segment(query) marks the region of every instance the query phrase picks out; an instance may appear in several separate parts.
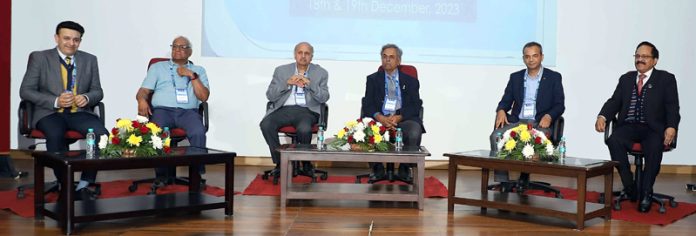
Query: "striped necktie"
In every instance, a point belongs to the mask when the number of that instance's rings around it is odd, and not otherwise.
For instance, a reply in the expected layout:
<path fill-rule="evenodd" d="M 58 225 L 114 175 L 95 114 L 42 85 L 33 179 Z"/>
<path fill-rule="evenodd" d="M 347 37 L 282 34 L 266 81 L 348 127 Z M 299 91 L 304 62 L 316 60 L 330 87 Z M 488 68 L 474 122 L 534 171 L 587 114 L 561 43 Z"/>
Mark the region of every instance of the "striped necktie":
<path fill-rule="evenodd" d="M 639 79 L 637 85 L 637 94 L 640 96 L 642 93 L 642 89 L 644 84 L 644 80 L 646 77 L 646 75 L 642 73 L 639 75 Z"/>

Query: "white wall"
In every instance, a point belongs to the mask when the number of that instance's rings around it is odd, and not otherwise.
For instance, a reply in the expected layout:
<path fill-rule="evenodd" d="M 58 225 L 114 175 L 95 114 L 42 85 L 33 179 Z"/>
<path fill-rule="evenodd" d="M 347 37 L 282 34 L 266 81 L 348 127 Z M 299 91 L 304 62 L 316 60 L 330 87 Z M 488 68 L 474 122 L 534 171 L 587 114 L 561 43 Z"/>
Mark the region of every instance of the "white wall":
<path fill-rule="evenodd" d="M 12 107 L 14 112 L 19 102 L 18 89 L 25 71 L 28 54 L 32 51 L 55 47 L 53 36 L 56 23 L 72 19 L 87 28 L 80 49 L 98 55 L 102 83 L 105 93 L 107 128 L 113 126 L 115 119 L 121 117 L 134 117 L 136 113 L 135 94 L 145 74 L 147 61 L 152 57 L 168 56 L 171 40 L 178 35 L 188 36 L 194 44 L 193 61 L 207 69 L 211 86 L 210 108 L 211 128 L 208 134 L 208 147 L 234 151 L 243 156 L 269 156 L 258 126 L 265 109 L 265 90 L 275 66 L 293 61 L 289 53 L 287 60 L 201 58 L 198 49 L 201 42 L 201 3 L 197 1 L 174 0 L 138 1 L 133 0 L 111 1 L 70 0 L 58 1 L 44 0 L 16 1 L 12 3 Z M 695 140 L 694 106 L 688 102 L 696 96 L 688 91 L 694 88 L 695 69 L 687 67 L 696 61 L 695 33 L 693 26 L 696 1 L 682 0 L 669 1 L 627 0 L 614 1 L 578 0 L 572 1 L 558 1 L 558 50 L 556 70 L 563 74 L 566 97 L 566 135 L 571 156 L 608 159 L 609 154 L 602 141 L 602 135 L 593 130 L 595 117 L 604 102 L 611 94 L 620 75 L 634 69 L 631 56 L 639 42 L 645 40 L 653 42 L 662 53 L 657 67 L 676 74 L 680 91 L 682 121 L 679 132 L 680 148 L 665 155 L 664 164 L 696 164 L 696 159 L 690 157 L 687 145 Z M 433 158 L 443 158 L 441 153 L 473 149 L 486 149 L 496 106 L 510 73 L 524 67 L 520 66 L 498 66 L 435 64 L 415 64 L 419 70 L 427 133 L 422 142 L 433 154 Z M 314 60 L 330 72 L 331 111 L 328 130 L 331 135 L 348 120 L 358 117 L 365 77 L 378 67 L 379 48 L 375 48 L 375 61 L 366 62 Z M 12 129 L 12 147 L 18 148 L 17 131 Z M 404 63 L 408 64 L 408 48 L 404 48 Z M 16 125 L 17 119 L 13 112 L 11 122 Z M 315 48 L 315 54 L 321 54 L 321 48 Z"/>

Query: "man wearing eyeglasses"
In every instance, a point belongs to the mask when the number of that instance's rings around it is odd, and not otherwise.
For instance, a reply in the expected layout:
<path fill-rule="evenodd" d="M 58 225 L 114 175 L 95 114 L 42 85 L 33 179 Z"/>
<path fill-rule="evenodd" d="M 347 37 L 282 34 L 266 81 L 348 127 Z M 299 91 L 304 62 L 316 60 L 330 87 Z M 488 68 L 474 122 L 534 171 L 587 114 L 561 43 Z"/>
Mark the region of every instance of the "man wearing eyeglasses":
<path fill-rule="evenodd" d="M 624 188 L 621 195 L 634 201 L 640 197 L 639 212 L 648 212 L 652 204 L 651 197 L 655 180 L 660 168 L 664 147 L 673 144 L 680 120 L 678 95 L 676 79 L 674 75 L 666 71 L 655 69 L 659 56 L 659 51 L 651 42 L 641 42 L 636 49 L 634 57 L 634 64 L 637 71 L 630 71 L 621 76 L 618 84 L 612 96 L 604 104 L 596 120 L 595 129 L 599 132 L 606 132 L 606 119 L 617 117 L 612 134 L 607 141 L 611 159 L 618 162 L 617 168 Z M 645 158 L 644 168 L 642 179 L 642 186 L 636 186 L 631 171 L 627 154 L 634 142 L 640 142 Z M 638 188 L 642 192 L 635 192 Z"/>
<path fill-rule="evenodd" d="M 527 68 L 511 74 L 503 95 L 496 109 L 495 129 L 490 136 L 491 150 L 499 149 L 495 142 L 498 135 L 520 124 L 531 124 L 540 131 L 550 135 L 553 122 L 561 116 L 565 110 L 564 99 L 564 93 L 561 73 L 542 67 L 542 62 L 544 58 L 542 46 L 536 42 L 529 42 L 523 46 L 523 60 Z M 513 186 L 510 184 L 508 171 L 495 170 L 494 181 L 500 182 L 500 190 L 504 192 L 512 191 Z M 518 187 L 525 187 L 529 180 L 529 173 L 521 173 Z"/>
<path fill-rule="evenodd" d="M 185 130 L 190 145 L 196 147 L 206 147 L 206 132 L 201 116 L 198 111 L 199 104 L 208 100 L 210 94 L 208 80 L 205 69 L 192 63 L 189 58 L 192 54 L 192 47 L 190 42 L 186 37 L 180 36 L 174 39 L 171 45 L 171 60 L 159 62 L 151 65 L 143 82 L 136 96 L 138 104 L 138 115 L 149 117 L 151 121 L 162 127 L 175 128 L 181 128 Z M 157 168 L 157 177 L 166 176 L 167 168 Z M 200 173 L 204 172 L 202 165 Z"/>
<path fill-rule="evenodd" d="M 33 117 L 31 121 L 31 125 L 45 134 L 47 152 L 61 152 L 69 150 L 69 144 L 63 135 L 69 130 L 75 130 L 86 136 L 89 128 L 93 129 L 98 142 L 101 135 L 109 134 L 101 121 L 91 108 L 98 104 L 103 99 L 103 92 L 100 83 L 97 59 L 94 55 L 78 50 L 84 34 L 84 29 L 80 24 L 70 21 L 64 21 L 57 25 L 54 37 L 56 47 L 48 50 L 32 52 L 29 57 L 27 69 L 20 87 L 20 96 L 22 100 L 28 101 L 33 104 Z M 94 196 L 87 187 L 89 183 L 95 183 L 97 171 L 84 171 L 76 188 L 78 197 Z M 61 173 L 56 173 L 57 179 L 61 182 Z"/>
<path fill-rule="evenodd" d="M 318 64 L 311 63 L 313 56 L 314 49 L 312 45 L 306 42 L 299 42 L 294 49 L 294 63 L 282 65 L 275 68 L 272 79 L 265 93 L 270 104 L 260 124 L 261 130 L 265 140 L 268 145 L 275 168 L 269 175 L 279 177 L 280 153 L 276 150 L 280 145 L 278 129 L 291 124 L 296 130 L 298 146 L 306 146 L 311 144 L 313 125 L 318 123 L 320 108 L 320 104 L 325 103 L 329 100 L 328 79 L 328 72 Z M 303 162 L 302 172 L 313 175 L 314 169 L 310 162 Z"/>

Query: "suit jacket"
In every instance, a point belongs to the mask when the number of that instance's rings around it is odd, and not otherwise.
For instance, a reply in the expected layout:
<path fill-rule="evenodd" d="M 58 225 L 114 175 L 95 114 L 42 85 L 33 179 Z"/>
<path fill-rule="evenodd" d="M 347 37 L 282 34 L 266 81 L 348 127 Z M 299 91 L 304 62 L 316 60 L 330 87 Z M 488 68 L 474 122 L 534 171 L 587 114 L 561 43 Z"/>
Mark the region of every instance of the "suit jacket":
<path fill-rule="evenodd" d="M 419 89 L 420 85 L 418 80 L 406 74 L 399 71 L 399 83 L 401 95 L 401 108 L 399 112 L 402 117 L 402 121 L 411 120 L 417 121 L 421 126 L 424 132 L 423 122 L 420 116 L 420 112 L 422 109 L 422 101 L 419 94 Z M 385 93 L 385 70 L 380 70 L 368 76 L 367 75 L 365 95 L 362 102 L 362 113 L 366 116 L 374 118 L 373 115 L 378 112 L 382 113 L 382 108 L 384 103 Z"/>
<path fill-rule="evenodd" d="M 660 134 L 663 134 L 666 128 L 671 127 L 677 129 L 680 121 L 678 93 L 676 80 L 674 75 L 666 71 L 654 69 L 648 81 L 644 86 L 644 113 L 647 124 L 651 129 Z M 628 111 L 633 90 L 636 84 L 637 71 L 630 71 L 621 76 L 618 84 L 612 96 L 604 104 L 599 114 L 608 119 L 610 119 L 618 114 L 617 127 L 624 124 Z"/>
<path fill-rule="evenodd" d="M 565 109 L 564 100 L 565 100 L 561 74 L 552 70 L 543 67 L 543 72 L 537 93 L 535 121 L 540 122 L 541 118 L 546 114 L 550 115 L 553 121 L 562 115 Z M 526 70 L 521 70 L 511 74 L 503 96 L 495 111 L 502 110 L 506 112 L 510 112 L 508 116 L 508 121 L 512 123 L 519 122 L 519 115 L 522 111 L 525 90 L 524 83 L 524 78 Z"/>
<path fill-rule="evenodd" d="M 33 127 L 40 119 L 58 111 L 54 107 L 56 99 L 60 94 L 64 92 L 63 81 L 61 75 L 61 68 L 60 57 L 56 48 L 40 51 L 35 51 L 30 54 L 25 75 L 20 87 L 20 96 L 22 100 L 27 100 L 34 104 L 33 118 L 31 122 Z M 89 101 L 85 108 L 78 108 L 78 112 L 88 112 L 94 114 L 91 108 L 100 102 L 103 98 L 103 91 L 101 87 L 97 60 L 96 56 L 83 51 L 77 51 L 74 57 L 77 74 L 76 82 L 77 90 L 77 94 L 83 94 L 87 96 Z"/>
<path fill-rule="evenodd" d="M 296 68 L 296 62 L 276 67 L 273 76 L 273 78 L 267 89 L 266 94 L 267 98 L 271 104 L 268 108 L 265 116 L 266 116 L 283 106 L 293 90 L 292 87 L 287 84 L 288 79 L 295 74 Z M 328 88 L 328 72 L 323 68 L 316 64 L 310 64 L 307 76 L 310 81 L 309 86 L 305 87 L 306 99 L 306 106 L 312 111 L 318 114 L 320 113 L 320 104 L 327 102 L 330 98 Z"/>

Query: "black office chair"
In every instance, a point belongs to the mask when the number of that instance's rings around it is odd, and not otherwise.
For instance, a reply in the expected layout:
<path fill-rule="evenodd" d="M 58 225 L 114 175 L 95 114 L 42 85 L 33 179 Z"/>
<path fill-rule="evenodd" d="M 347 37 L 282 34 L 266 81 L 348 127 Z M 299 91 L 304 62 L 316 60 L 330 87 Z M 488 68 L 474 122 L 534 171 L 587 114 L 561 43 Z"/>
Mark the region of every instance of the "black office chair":
<path fill-rule="evenodd" d="M 301 164 L 297 162 L 292 162 L 292 176 L 304 176 L 312 178 L 312 182 L 317 182 L 317 178 L 316 174 L 321 174 L 320 179 L 324 180 L 328 179 L 328 173 L 327 171 L 314 168 L 313 167 L 306 171 Z M 321 103 L 320 106 L 320 112 L 319 116 L 318 123 L 313 125 L 312 129 L 312 133 L 316 134 L 321 126 L 325 130 L 326 130 L 328 119 L 329 109 L 327 103 Z M 291 143 L 296 144 L 297 142 L 297 132 L 294 126 L 290 125 L 281 127 L 277 132 L 282 133 L 291 138 Z M 279 169 L 274 168 L 274 169 L 264 171 L 262 178 L 263 180 L 267 180 L 271 177 L 273 177 L 273 183 L 274 185 L 278 184 L 281 174 Z M 272 103 L 268 101 L 266 109 L 271 109 Z"/>
<path fill-rule="evenodd" d="M 176 177 L 176 167 L 170 167 L 165 176 L 136 180 L 127 188 L 131 192 L 135 192 L 137 189 L 139 184 L 144 183 L 152 183 L 149 194 L 155 194 L 157 189 L 164 186 L 172 184 L 179 185 L 188 185 L 189 181 L 188 177 Z M 187 135 L 185 130 L 181 128 L 174 128 L 170 130 L 171 147 L 177 147 L 178 143 L 186 139 Z M 203 124 L 207 133 L 209 126 L 208 102 L 202 102 L 198 108 L 198 113 L 201 115 Z M 153 64 L 158 62 L 171 60 L 168 58 L 153 58 L 149 61 L 148 68 Z M 201 179 L 201 184 L 202 188 L 205 188 L 206 179 Z M 152 98 L 152 94 L 150 94 L 149 98 Z"/>
<path fill-rule="evenodd" d="M 510 180 L 507 184 L 511 192 L 513 188 L 516 192 L 521 194 L 528 190 L 542 190 L 545 192 L 553 192 L 556 198 L 563 198 L 561 191 L 553 187 L 549 183 L 537 181 L 530 181 Z M 552 126 L 552 130 L 549 138 L 554 145 L 558 145 L 563 135 L 564 125 L 564 118 L 561 116 L 554 121 Z M 493 190 L 497 189 L 503 191 L 503 183 L 498 183 L 487 186 L 488 190 Z M 528 173 L 520 173 L 520 179 L 528 179 L 529 175 Z"/>
<path fill-rule="evenodd" d="M 34 112 L 34 104 L 26 100 L 22 100 L 19 105 L 18 112 L 18 131 L 20 135 L 30 139 L 45 139 L 46 137 L 42 131 L 37 129 L 32 124 Z M 68 130 L 63 137 L 67 140 L 66 148 L 69 148 L 69 145 L 77 141 L 86 138 L 80 132 L 73 130 Z M 47 194 L 51 192 L 58 192 L 60 187 L 58 181 L 44 183 L 44 193 Z M 104 124 L 104 104 L 100 102 L 91 108 L 99 117 L 100 121 Z M 21 199 L 25 197 L 25 189 L 34 187 L 34 184 L 25 184 L 17 187 L 17 198 Z M 96 196 L 101 194 L 101 185 L 97 183 L 90 183 L 89 187 L 94 187 Z M 28 146 L 28 149 L 32 151 L 35 150 L 38 144 L 45 144 L 45 142 L 39 142 Z"/>
<path fill-rule="evenodd" d="M 634 157 L 634 161 L 635 169 L 634 178 L 637 188 L 637 193 L 643 193 L 641 188 L 642 184 L 643 160 L 645 156 L 642 150 L 641 142 L 634 142 L 628 154 Z M 664 205 L 664 200 L 668 200 L 671 207 L 675 209 L 678 205 L 673 196 L 657 193 L 653 193 L 651 200 L 653 202 L 659 204 L 659 213 L 663 214 L 667 211 Z M 615 196 L 613 205 L 615 210 L 621 210 L 621 202 L 628 200 L 630 200 L 630 196 L 625 195 L 620 191 L 616 191 L 611 194 Z M 606 121 L 606 127 L 604 135 L 605 144 L 607 143 L 614 130 L 616 121 L 615 117 Z M 677 137 L 676 136 L 671 145 L 665 146 L 663 152 L 668 152 L 676 148 Z M 600 203 L 604 203 L 605 197 L 602 192 L 600 195 Z"/>
<path fill-rule="evenodd" d="M 400 181 L 409 184 L 413 184 L 413 179 L 408 179 L 401 176 L 395 174 L 395 163 L 386 163 L 385 175 L 378 179 L 370 180 L 367 182 L 371 184 L 380 181 L 388 180 L 389 182 Z M 416 79 L 419 79 L 417 70 L 414 66 L 410 65 L 399 65 L 398 70 Z M 361 178 L 369 178 L 370 173 L 364 174 L 356 175 L 355 183 L 361 183 Z M 395 131 L 390 130 L 389 136 L 391 144 L 395 142 Z M 424 109 L 421 107 L 419 114 L 420 119 L 423 120 Z M 361 109 L 360 117 L 365 117 L 370 114 L 365 114 L 363 110 Z M 367 102 L 364 96 L 361 101 L 363 105 Z M 378 71 L 384 70 L 381 65 L 378 69 Z M 408 169 L 412 172 L 412 167 Z M 414 176 L 411 173 L 410 176 Z M 372 166 L 369 167 L 372 168 Z"/>

